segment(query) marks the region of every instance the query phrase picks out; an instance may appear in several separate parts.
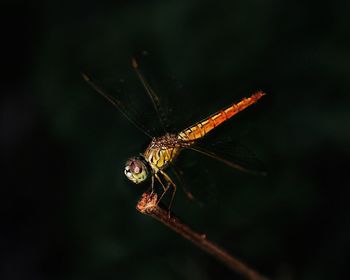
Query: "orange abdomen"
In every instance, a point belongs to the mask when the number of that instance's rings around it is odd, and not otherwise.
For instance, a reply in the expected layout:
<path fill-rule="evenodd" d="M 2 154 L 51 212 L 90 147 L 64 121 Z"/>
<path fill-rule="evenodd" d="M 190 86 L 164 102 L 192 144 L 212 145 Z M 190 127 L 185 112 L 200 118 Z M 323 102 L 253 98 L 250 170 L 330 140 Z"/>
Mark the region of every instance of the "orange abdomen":
<path fill-rule="evenodd" d="M 213 114 L 207 118 L 189 127 L 178 134 L 178 138 L 184 140 L 195 140 L 203 137 L 213 129 L 232 117 L 233 116 L 256 102 L 263 96 L 266 94 L 260 91 L 250 97 L 242 99 L 240 102 L 232 104 L 228 107 Z"/>

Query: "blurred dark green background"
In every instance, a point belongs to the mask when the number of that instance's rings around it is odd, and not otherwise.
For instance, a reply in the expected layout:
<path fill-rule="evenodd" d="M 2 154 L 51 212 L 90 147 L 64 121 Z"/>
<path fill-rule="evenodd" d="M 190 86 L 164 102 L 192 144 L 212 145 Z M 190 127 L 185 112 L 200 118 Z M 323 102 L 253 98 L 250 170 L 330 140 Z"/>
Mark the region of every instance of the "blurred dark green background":
<path fill-rule="evenodd" d="M 268 96 L 219 130 L 217 136 L 234 135 L 263 161 L 269 173 L 267 177 L 251 176 L 234 171 L 221 164 L 192 153 L 186 154 L 179 163 L 193 164 L 197 174 L 191 181 L 194 191 L 208 184 L 215 200 L 203 208 L 187 201 L 179 189 L 173 210 L 184 220 L 258 270 L 274 279 L 348 279 L 350 221 L 349 208 L 349 95 L 350 81 L 349 2 L 295 1 L 115 1 L 4 1 L 1 5 L 1 64 L 3 72 L 1 86 L 1 158 L 2 162 L 0 255 L 1 259 L 0 279 L 242 279 L 218 262 L 158 223 L 136 212 L 135 207 L 139 194 L 138 187 L 127 181 L 122 172 L 126 158 L 142 151 L 147 145 L 147 138 L 141 134 L 109 104 L 90 89 L 80 76 L 81 70 L 90 73 L 108 88 L 130 92 L 130 99 L 145 112 L 151 107 L 139 102 L 144 92 L 130 66 L 130 57 L 146 50 L 149 54 L 141 62 L 145 73 L 160 96 L 168 100 L 173 111 L 174 123 L 181 127 L 189 125 L 222 107 L 258 89 L 264 90 Z M 206 179 L 200 180 L 201 171 Z M 196 162 L 204 168 L 198 170 Z"/>

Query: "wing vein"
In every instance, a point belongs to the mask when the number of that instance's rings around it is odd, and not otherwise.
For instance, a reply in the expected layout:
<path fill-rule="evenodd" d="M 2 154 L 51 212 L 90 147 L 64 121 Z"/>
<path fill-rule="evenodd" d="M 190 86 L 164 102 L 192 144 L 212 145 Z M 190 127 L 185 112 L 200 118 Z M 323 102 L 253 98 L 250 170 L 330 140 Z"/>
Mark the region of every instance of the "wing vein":
<path fill-rule="evenodd" d="M 84 73 L 82 73 L 82 76 L 85 81 L 98 93 L 106 99 L 116 108 L 122 113 L 122 115 L 132 123 L 141 131 L 150 138 L 152 139 L 153 137 L 149 131 L 140 123 L 129 114 L 128 113 L 126 109 L 120 101 L 114 97 L 106 93 L 98 86 L 91 80 L 91 78 Z"/>

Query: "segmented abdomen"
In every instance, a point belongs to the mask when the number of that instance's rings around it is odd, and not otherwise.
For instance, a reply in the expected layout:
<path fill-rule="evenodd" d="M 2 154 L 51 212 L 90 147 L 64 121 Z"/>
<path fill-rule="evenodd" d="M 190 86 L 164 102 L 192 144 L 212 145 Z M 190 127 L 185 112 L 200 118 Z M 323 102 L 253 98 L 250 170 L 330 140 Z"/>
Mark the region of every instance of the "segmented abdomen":
<path fill-rule="evenodd" d="M 213 114 L 207 118 L 189 127 L 178 134 L 178 138 L 186 141 L 191 140 L 195 140 L 203 137 L 213 129 L 232 117 L 233 116 L 256 102 L 263 96 L 266 94 L 260 91 L 250 97 L 242 99 L 240 102 L 232 104 L 228 107 Z"/>

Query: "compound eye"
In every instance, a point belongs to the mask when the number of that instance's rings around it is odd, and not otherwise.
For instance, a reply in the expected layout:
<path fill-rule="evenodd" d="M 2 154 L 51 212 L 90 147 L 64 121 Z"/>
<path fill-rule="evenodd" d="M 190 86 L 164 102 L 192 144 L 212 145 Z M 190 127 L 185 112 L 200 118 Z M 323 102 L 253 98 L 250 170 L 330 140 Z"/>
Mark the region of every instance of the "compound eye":
<path fill-rule="evenodd" d="M 137 184 L 142 182 L 147 179 L 148 175 L 148 172 L 147 167 L 143 161 L 141 159 L 137 158 L 130 158 L 126 163 L 124 172 L 128 179 Z"/>

